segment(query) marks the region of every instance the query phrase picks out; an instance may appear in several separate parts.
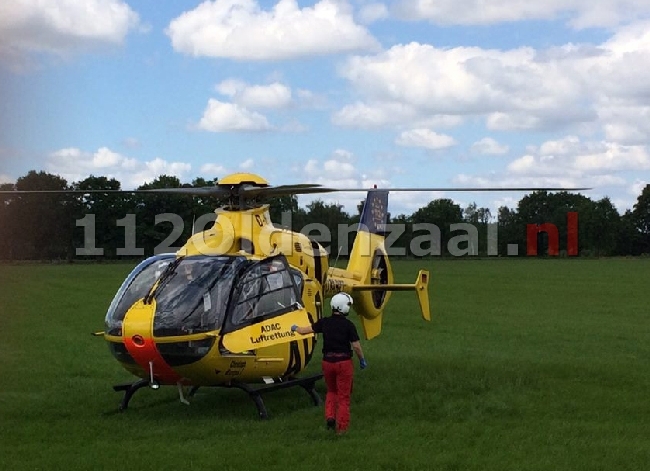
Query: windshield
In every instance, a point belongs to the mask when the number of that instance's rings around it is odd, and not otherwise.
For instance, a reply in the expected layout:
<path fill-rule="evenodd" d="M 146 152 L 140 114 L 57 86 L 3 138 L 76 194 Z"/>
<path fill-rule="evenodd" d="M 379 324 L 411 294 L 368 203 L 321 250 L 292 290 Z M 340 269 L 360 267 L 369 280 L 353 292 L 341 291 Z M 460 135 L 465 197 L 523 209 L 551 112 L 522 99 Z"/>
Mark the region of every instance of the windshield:
<path fill-rule="evenodd" d="M 164 270 L 175 258 L 175 254 L 161 254 L 146 259 L 133 269 L 116 294 L 108 310 L 105 318 L 106 330 L 109 335 L 122 336 L 122 323 L 127 312 L 133 304 L 144 297 Z"/>
<path fill-rule="evenodd" d="M 154 336 L 178 336 L 217 330 L 221 328 L 235 278 L 239 269 L 246 261 L 246 257 L 220 256 L 222 257 L 194 256 L 185 258 L 170 272 L 166 273 L 155 292 L 156 310 L 154 321 Z"/>
<path fill-rule="evenodd" d="M 253 323 L 257 321 L 300 308 L 300 288 L 297 282 L 302 286 L 302 277 L 298 271 L 290 268 L 284 256 L 276 256 L 259 261 L 248 267 L 239 280 L 237 288 L 234 292 L 228 319 L 228 331 L 234 330 Z"/>

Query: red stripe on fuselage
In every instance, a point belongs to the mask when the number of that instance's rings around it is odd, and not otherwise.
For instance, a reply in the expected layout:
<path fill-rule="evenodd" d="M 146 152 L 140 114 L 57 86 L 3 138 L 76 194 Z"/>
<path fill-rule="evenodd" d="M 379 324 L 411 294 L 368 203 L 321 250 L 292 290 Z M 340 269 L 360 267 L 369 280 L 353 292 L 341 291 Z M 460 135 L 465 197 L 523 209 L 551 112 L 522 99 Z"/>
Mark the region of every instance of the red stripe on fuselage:
<path fill-rule="evenodd" d="M 153 375 L 155 380 L 162 384 L 175 384 L 181 380 L 181 376 L 176 373 L 165 361 L 157 349 L 155 343 L 152 338 L 146 338 L 142 336 L 140 341 L 134 341 L 133 336 L 124 339 L 124 343 L 129 353 L 138 364 L 148 373 L 153 369 Z"/>
<path fill-rule="evenodd" d="M 153 337 L 153 320 L 156 309 L 155 301 L 150 304 L 144 304 L 142 299 L 129 309 L 123 321 L 123 338 L 126 349 L 138 365 L 142 366 L 148 377 L 153 370 L 153 378 L 161 384 L 176 384 L 181 378 L 165 361 L 156 347 Z"/>

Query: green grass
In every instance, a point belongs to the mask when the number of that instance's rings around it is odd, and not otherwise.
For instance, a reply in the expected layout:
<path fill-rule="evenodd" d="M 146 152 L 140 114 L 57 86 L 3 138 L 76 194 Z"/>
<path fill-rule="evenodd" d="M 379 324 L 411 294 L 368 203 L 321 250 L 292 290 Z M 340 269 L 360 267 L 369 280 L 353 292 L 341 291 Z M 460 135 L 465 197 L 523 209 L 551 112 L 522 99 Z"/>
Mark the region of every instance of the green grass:
<path fill-rule="evenodd" d="M 642 470 L 650 463 L 650 311 L 648 307 L 649 260 L 503 259 L 495 260 L 441 260 L 393 263 L 398 282 L 412 282 L 419 267 L 430 268 L 433 323 L 420 320 L 415 294 L 394 293 L 386 313 L 383 333 L 375 340 L 363 342 L 370 368 L 356 372 L 350 433 L 338 439 L 323 429 L 322 409 L 311 406 L 307 395 L 300 389 L 281 391 L 264 396 L 272 419 L 260 422 L 252 402 L 241 391 L 221 389 L 200 390 L 189 407 L 179 403 L 175 389 L 143 390 L 136 394 L 125 414 L 116 412 L 122 394 L 113 392 L 112 385 L 132 379 L 111 357 L 103 340 L 88 335 L 103 328 L 103 316 L 112 296 L 132 266 L 122 265 L 25 265 L 0 267 L 0 470 L 128 469 L 185 470 L 199 469 L 330 470 Z M 318 371 L 318 355 L 308 369 Z"/>

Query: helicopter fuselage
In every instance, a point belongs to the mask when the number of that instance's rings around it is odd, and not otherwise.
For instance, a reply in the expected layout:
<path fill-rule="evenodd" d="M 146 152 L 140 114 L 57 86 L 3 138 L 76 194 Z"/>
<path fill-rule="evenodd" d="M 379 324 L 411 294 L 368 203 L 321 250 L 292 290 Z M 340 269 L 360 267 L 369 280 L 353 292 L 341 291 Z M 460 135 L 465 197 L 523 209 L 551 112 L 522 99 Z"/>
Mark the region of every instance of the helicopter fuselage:
<path fill-rule="evenodd" d="M 138 265 L 124 282 L 107 313 L 105 337 L 113 354 L 126 370 L 139 377 L 162 384 L 219 385 L 234 380 L 252 382 L 273 378 L 291 377 L 306 367 L 314 352 L 317 338 L 291 332 L 290 325 L 312 323 L 322 316 L 323 283 L 328 270 L 327 253 L 320 245 L 303 234 L 276 228 L 270 222 L 267 205 L 244 211 L 218 210 L 215 225 L 210 229 L 194 235 L 177 254 L 157 254 Z"/>

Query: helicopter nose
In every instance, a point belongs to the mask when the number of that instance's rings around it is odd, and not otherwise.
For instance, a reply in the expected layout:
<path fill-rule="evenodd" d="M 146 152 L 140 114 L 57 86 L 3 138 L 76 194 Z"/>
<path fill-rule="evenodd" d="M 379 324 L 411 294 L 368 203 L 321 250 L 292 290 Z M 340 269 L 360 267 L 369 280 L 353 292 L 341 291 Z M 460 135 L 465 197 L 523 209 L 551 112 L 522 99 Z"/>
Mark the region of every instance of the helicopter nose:
<path fill-rule="evenodd" d="M 144 371 L 148 373 L 150 381 L 162 384 L 175 384 L 182 379 L 165 361 L 156 347 L 152 329 L 153 319 L 156 309 L 155 301 L 150 304 L 145 304 L 141 301 L 133 306 L 127 313 L 123 322 L 123 339 L 125 347 L 131 356 Z"/>

